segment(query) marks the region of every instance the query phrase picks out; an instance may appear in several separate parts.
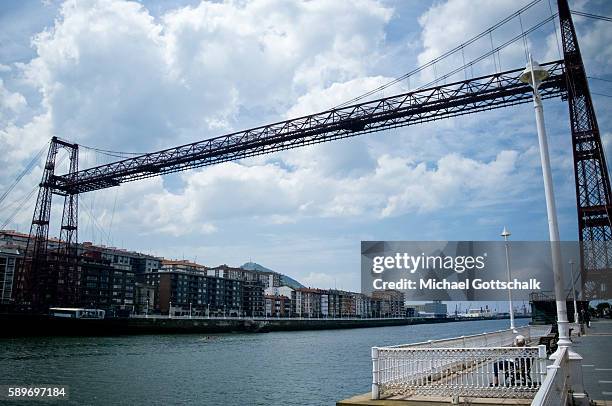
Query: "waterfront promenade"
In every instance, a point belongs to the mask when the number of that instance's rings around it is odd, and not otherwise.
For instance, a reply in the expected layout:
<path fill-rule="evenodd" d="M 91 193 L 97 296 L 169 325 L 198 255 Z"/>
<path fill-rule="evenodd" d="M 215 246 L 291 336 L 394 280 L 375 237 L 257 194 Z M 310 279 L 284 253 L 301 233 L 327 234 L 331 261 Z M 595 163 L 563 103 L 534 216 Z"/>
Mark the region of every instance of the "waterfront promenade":
<path fill-rule="evenodd" d="M 584 335 L 576 339 L 574 342 L 576 352 L 583 357 L 582 367 L 585 390 L 591 399 L 596 401 L 596 405 L 612 406 L 612 320 L 598 320 L 591 323 L 591 328 L 587 328 Z"/>

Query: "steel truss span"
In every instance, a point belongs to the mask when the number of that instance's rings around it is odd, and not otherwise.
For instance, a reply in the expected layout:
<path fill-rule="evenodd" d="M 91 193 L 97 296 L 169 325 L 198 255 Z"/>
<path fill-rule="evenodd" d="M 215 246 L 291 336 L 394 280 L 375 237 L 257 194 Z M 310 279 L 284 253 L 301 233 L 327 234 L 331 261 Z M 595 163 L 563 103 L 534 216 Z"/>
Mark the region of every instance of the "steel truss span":
<path fill-rule="evenodd" d="M 530 86 L 520 82 L 518 78 L 522 68 L 420 90 L 344 107 L 230 134 L 79 171 L 74 174 L 53 177 L 52 188 L 56 193 L 75 194 L 102 189 L 141 179 L 294 148 L 399 127 L 411 125 L 529 102 L 533 99 Z M 550 77 L 541 87 L 542 98 L 549 98 L 565 95 L 564 61 L 556 61 L 542 65 L 549 71 Z"/>

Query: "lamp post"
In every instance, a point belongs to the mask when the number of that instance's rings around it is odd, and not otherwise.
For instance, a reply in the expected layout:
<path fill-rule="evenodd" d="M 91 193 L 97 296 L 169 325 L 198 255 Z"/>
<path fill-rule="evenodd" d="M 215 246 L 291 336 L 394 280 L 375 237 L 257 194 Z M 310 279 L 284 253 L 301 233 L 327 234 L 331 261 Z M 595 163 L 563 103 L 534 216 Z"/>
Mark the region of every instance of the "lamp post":
<path fill-rule="evenodd" d="M 572 347 L 569 338 L 569 330 L 565 297 L 561 255 L 559 243 L 559 233 L 549 153 L 546 133 L 544 124 L 543 107 L 541 98 L 538 89 L 540 85 L 548 76 L 548 72 L 536 62 L 534 62 L 530 54 L 528 64 L 525 70 L 520 76 L 520 81 L 529 84 L 533 89 L 533 97 L 543 177 L 549 230 L 549 238 L 551 243 L 553 272 L 559 336 L 558 344 L 559 350 L 551 357 L 555 358 L 560 352 L 562 347 Z"/>
<path fill-rule="evenodd" d="M 189 318 L 192 318 L 192 302 L 189 302 Z"/>
<path fill-rule="evenodd" d="M 169 313 L 168 317 L 171 318 L 172 318 L 172 303 L 170 299 L 169 304 Z"/>
<path fill-rule="evenodd" d="M 575 285 L 575 281 L 573 271 L 574 262 L 571 258 L 569 261 L 570 267 L 571 283 L 573 299 L 574 313 L 574 323 L 578 324 L 578 313 L 576 295 Z"/>
<path fill-rule="evenodd" d="M 505 245 L 506 265 L 507 271 L 507 278 L 509 284 L 511 280 L 511 275 L 509 253 L 509 248 L 508 237 L 512 234 L 504 227 L 501 235 L 504 239 Z M 514 334 L 518 332 L 515 327 L 514 314 L 513 304 L 512 297 L 512 291 L 509 287 L 508 290 L 509 311 L 510 321 L 510 328 Z"/>

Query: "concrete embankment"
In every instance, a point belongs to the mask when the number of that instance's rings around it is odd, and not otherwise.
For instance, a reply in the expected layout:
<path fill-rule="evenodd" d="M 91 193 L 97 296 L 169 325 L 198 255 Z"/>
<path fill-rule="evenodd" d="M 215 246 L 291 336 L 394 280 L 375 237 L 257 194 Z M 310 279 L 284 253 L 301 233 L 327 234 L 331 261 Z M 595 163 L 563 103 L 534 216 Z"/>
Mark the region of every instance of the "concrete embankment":
<path fill-rule="evenodd" d="M 89 335 L 147 334 L 208 333 L 257 332 L 311 330 L 361 328 L 446 322 L 455 321 L 452 319 L 424 319 L 420 318 L 404 319 L 283 319 L 191 318 L 174 318 L 160 317 L 138 318 L 124 318 L 97 320 L 59 318 L 37 315 L 5 314 L 0 316 L 0 336 L 6 337 L 17 336 Z"/>
<path fill-rule="evenodd" d="M 101 320 L 95 320 L 60 318 L 37 315 L 9 314 L 0 314 L 0 337 L 29 336 L 79 335 L 86 336 L 136 334 L 175 334 L 206 333 L 259 332 L 310 330 L 364 328 L 419 324 L 440 323 L 462 321 L 452 318 L 441 319 L 423 318 L 393 319 L 292 319 L 186 318 L 151 317 L 147 318 L 113 318 Z"/>

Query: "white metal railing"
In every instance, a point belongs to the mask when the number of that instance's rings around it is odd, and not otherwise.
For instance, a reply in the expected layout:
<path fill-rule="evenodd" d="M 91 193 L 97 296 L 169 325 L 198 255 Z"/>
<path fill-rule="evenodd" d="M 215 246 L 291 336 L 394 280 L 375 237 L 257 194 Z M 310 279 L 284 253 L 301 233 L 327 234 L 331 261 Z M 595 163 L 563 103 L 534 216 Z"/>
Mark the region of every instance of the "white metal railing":
<path fill-rule="evenodd" d="M 537 347 L 455 348 L 372 348 L 372 357 L 374 366 L 372 395 L 374 399 L 395 395 L 460 396 L 517 398 L 532 398 L 540 386 L 546 374 L 546 349 L 544 345 Z"/>
<path fill-rule="evenodd" d="M 560 347 L 560 352 L 554 363 L 547 367 L 547 372 L 546 377 L 532 402 L 532 406 L 559 406 L 568 404 L 570 384 L 568 377 L 569 360 L 567 347 Z"/>
<path fill-rule="evenodd" d="M 546 346 L 528 347 L 511 347 L 517 334 L 524 335 L 528 341 L 534 341 L 550 333 L 551 326 L 526 326 L 517 329 L 517 332 L 505 330 L 462 337 L 387 347 L 372 347 L 373 378 L 372 385 L 372 399 L 396 395 L 420 395 L 531 398 L 539 388 L 546 373 Z"/>
<path fill-rule="evenodd" d="M 528 342 L 537 340 L 541 337 L 549 334 L 551 330 L 552 325 L 540 325 L 532 326 L 530 325 L 516 328 L 516 333 L 509 329 L 483 333 L 474 335 L 456 337 L 447 339 L 433 340 L 415 343 L 393 346 L 390 348 L 438 348 L 442 347 L 451 348 L 459 348 L 482 347 L 498 346 L 503 347 L 512 345 L 516 336 L 519 334 L 525 336 Z"/>

